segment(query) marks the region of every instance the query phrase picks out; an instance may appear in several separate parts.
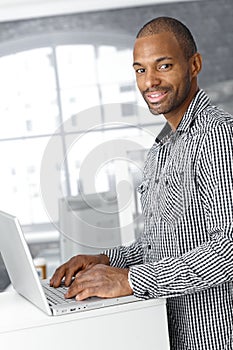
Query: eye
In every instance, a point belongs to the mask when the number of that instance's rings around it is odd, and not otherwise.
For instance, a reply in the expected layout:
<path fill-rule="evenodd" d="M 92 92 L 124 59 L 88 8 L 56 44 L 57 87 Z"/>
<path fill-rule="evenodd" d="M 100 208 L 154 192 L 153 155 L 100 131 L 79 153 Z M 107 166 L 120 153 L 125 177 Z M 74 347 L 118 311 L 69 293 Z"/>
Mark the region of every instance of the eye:
<path fill-rule="evenodd" d="M 137 74 L 141 74 L 145 72 L 145 69 L 143 68 L 138 68 L 140 69 L 136 69 L 135 71 Z"/>
<path fill-rule="evenodd" d="M 172 66 L 172 64 L 165 63 L 161 65 L 157 68 L 160 70 L 164 71 L 165 70 L 169 70 Z"/>

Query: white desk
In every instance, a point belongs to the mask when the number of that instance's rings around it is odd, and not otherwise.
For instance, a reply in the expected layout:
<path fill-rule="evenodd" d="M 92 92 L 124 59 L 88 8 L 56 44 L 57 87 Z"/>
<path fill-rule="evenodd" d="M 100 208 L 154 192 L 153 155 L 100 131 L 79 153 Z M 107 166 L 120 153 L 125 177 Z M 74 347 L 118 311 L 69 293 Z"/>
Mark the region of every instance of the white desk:
<path fill-rule="evenodd" d="M 169 345 L 167 328 L 166 309 L 165 300 L 153 300 L 141 301 L 129 304 L 108 307 L 101 309 L 61 316 L 48 316 L 22 297 L 18 295 L 15 291 L 0 293 L 0 349 L 5 350 L 48 350 L 52 349 L 57 350 L 120 350 L 118 349 L 127 350 L 169 350 Z"/>

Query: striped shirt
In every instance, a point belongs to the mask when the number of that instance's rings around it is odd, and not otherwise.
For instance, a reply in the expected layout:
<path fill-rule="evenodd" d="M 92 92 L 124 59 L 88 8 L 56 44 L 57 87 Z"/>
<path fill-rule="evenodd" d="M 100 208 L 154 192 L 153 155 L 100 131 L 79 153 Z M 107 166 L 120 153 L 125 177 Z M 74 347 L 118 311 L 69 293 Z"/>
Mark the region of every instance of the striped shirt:
<path fill-rule="evenodd" d="M 109 257 L 111 265 L 123 268 L 130 268 L 130 280 L 132 284 L 134 295 L 145 298 L 167 297 L 167 311 L 171 350 L 233 350 L 233 291 L 232 287 L 233 267 L 233 117 L 217 107 L 210 105 L 210 100 L 203 90 L 200 90 L 189 106 L 176 131 L 172 132 L 167 126 L 162 138 L 157 138 L 147 156 L 142 183 L 138 189 L 141 194 L 141 201 L 144 218 L 144 230 L 139 239 L 129 246 L 113 248 L 105 252 Z"/>

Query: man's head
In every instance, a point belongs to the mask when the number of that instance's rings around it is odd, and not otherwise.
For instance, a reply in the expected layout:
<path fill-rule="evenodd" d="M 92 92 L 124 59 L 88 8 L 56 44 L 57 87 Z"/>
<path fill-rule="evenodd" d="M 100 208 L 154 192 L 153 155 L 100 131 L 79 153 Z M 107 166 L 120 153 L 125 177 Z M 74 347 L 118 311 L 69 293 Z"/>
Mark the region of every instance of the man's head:
<path fill-rule="evenodd" d="M 136 39 L 134 49 L 134 61 L 133 65 L 136 73 L 136 78 L 138 87 L 144 98 L 150 110 L 154 114 L 164 114 L 169 123 L 175 128 L 178 124 L 198 89 L 197 82 L 197 76 L 201 68 L 201 57 L 197 50 L 194 40 L 189 30 L 180 22 L 172 18 L 164 17 L 159 17 L 147 23 L 139 32 Z"/>
<path fill-rule="evenodd" d="M 182 50 L 186 59 L 188 59 L 194 55 L 197 51 L 197 47 L 193 37 L 190 31 L 184 24 L 177 20 L 173 18 L 167 17 L 159 17 L 150 21 L 143 26 L 139 31 L 136 38 L 140 38 L 162 33 L 165 32 L 169 32 L 174 35 Z"/>

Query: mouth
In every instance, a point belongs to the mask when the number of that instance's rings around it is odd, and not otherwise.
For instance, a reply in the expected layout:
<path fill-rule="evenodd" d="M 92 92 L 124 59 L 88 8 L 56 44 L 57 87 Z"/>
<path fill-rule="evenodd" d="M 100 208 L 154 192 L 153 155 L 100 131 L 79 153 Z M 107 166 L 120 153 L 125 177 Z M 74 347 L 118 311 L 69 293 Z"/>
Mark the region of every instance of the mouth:
<path fill-rule="evenodd" d="M 168 91 L 154 91 L 152 92 L 148 92 L 144 94 L 145 98 L 151 103 L 157 103 L 161 102 L 162 99 L 166 96 L 167 92 Z"/>

